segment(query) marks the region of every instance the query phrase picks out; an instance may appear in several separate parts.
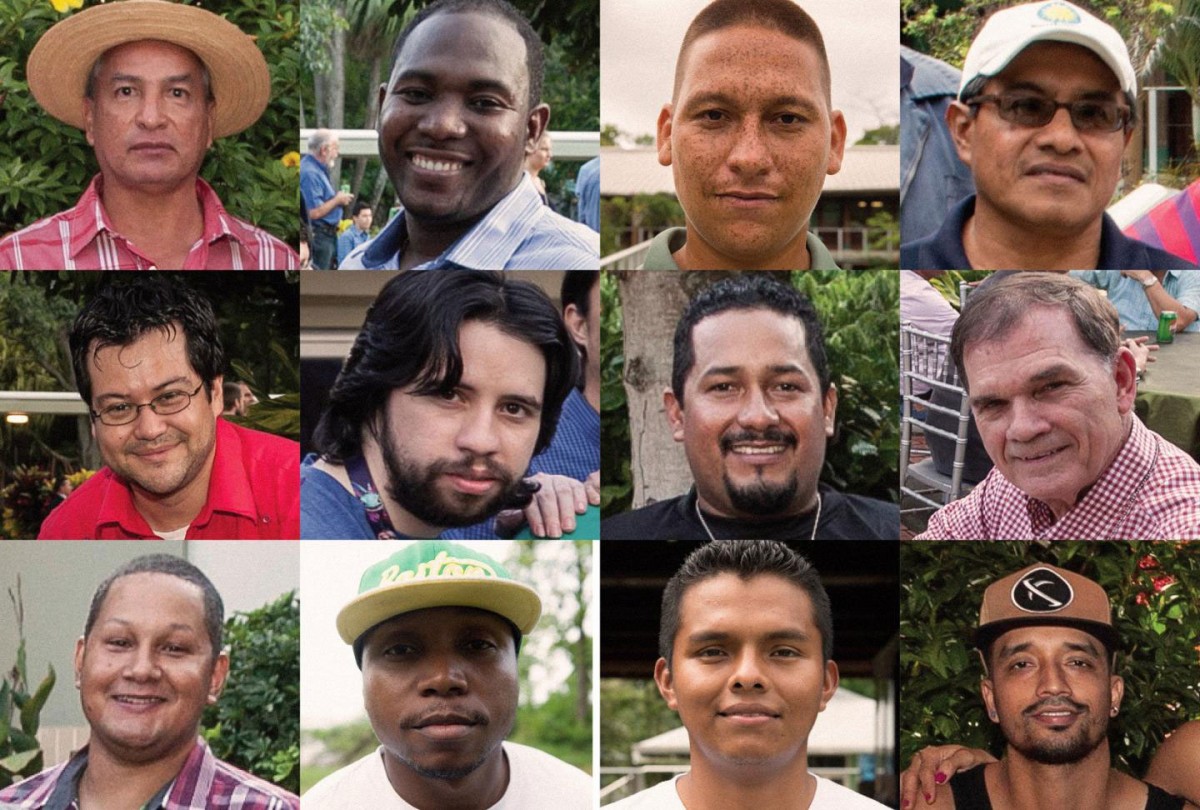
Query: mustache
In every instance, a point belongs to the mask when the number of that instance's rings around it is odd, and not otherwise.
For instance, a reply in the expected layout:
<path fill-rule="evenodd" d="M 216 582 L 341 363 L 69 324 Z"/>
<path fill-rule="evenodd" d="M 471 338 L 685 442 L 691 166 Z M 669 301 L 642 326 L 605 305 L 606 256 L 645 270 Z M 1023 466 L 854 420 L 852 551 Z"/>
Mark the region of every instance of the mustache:
<path fill-rule="evenodd" d="M 497 510 L 523 509 L 531 503 L 535 494 L 540 490 L 540 484 L 520 476 L 514 476 L 492 458 L 468 455 L 456 460 L 441 460 L 431 464 L 429 474 L 433 476 L 447 474 L 469 478 L 490 477 L 500 482 L 502 491 Z M 482 477 L 479 468 L 483 468 Z"/>
<path fill-rule="evenodd" d="M 796 448 L 798 441 L 795 434 L 789 431 L 785 431 L 777 427 L 770 427 L 762 431 L 744 430 L 734 433 L 730 433 L 721 437 L 719 445 L 723 455 L 731 453 L 735 444 L 758 441 L 784 445 L 789 448 Z"/>
<path fill-rule="evenodd" d="M 445 720 L 450 718 L 474 725 L 485 725 L 489 723 L 489 718 L 482 712 L 478 710 L 465 710 L 442 707 L 428 708 L 418 713 L 414 713 L 400 717 L 399 725 L 403 728 L 419 728 L 430 724 L 431 720 Z"/>
<path fill-rule="evenodd" d="M 169 431 L 163 435 L 151 440 L 132 439 L 126 443 L 124 448 L 126 453 L 149 453 L 184 442 L 185 437 L 177 431 Z"/>
<path fill-rule="evenodd" d="M 1058 708 L 1063 708 L 1070 709 L 1079 713 L 1086 711 L 1087 707 L 1068 698 L 1062 697 L 1057 698 L 1049 698 L 1039 701 L 1035 704 L 1025 709 L 1022 714 L 1028 716 L 1047 709 Z"/>

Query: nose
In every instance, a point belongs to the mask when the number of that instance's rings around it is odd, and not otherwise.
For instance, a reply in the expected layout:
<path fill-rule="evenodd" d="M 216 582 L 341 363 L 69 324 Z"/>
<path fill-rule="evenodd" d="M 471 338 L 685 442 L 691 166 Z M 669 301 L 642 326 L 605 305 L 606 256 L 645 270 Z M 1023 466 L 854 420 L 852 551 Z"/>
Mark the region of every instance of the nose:
<path fill-rule="evenodd" d="M 752 388 L 748 391 L 738 415 L 739 424 L 744 427 L 761 430 L 779 423 L 779 416 L 765 392 L 757 388 Z"/>
<path fill-rule="evenodd" d="M 457 438 L 457 445 L 459 449 L 466 451 L 476 456 L 485 456 L 493 454 L 499 449 L 500 444 L 497 430 L 497 426 L 490 408 L 482 407 L 477 407 L 468 410 L 464 415 Z"/>
<path fill-rule="evenodd" d="M 1050 696 L 1068 694 L 1070 689 L 1061 667 L 1056 664 L 1047 664 L 1039 668 L 1038 695 Z"/>
<path fill-rule="evenodd" d="M 148 405 L 140 409 L 133 423 L 133 434 L 137 439 L 152 440 L 162 435 L 167 429 L 166 418 L 154 412 Z"/>
<path fill-rule="evenodd" d="M 1055 111 L 1054 115 L 1048 123 L 1037 131 L 1037 139 L 1038 145 L 1061 154 L 1075 151 L 1081 148 L 1080 134 L 1071 120 L 1069 110 L 1064 106 Z"/>
<path fill-rule="evenodd" d="M 731 688 L 736 691 L 753 689 L 762 691 L 767 689 L 767 681 L 761 665 L 761 661 L 755 649 L 744 649 L 735 657 L 735 666 L 731 681 Z"/>
<path fill-rule="evenodd" d="M 765 173 L 770 167 L 771 157 L 759 122 L 755 119 L 747 119 L 738 129 L 734 135 L 735 139 L 728 154 L 727 162 L 730 167 L 736 174 L 753 176 Z"/>
<path fill-rule="evenodd" d="M 418 124 L 418 130 L 423 134 L 434 140 L 444 140 L 464 137 L 466 133 L 466 125 L 460 104 L 455 99 L 447 98 L 440 98 L 425 105 L 422 110 L 422 114 Z"/>
<path fill-rule="evenodd" d="M 1005 434 L 1008 441 L 1021 443 L 1032 441 L 1050 429 L 1048 423 L 1040 413 L 1038 407 L 1035 403 L 1025 400 L 1014 400 L 1012 404 L 1010 420 Z"/>
<path fill-rule="evenodd" d="M 147 644 L 138 646 L 126 660 L 125 677 L 134 681 L 144 681 L 152 679 L 158 676 L 160 670 L 154 655 L 153 648 Z"/>
<path fill-rule="evenodd" d="M 463 694 L 467 691 L 468 685 L 464 669 L 459 656 L 452 652 L 431 652 L 424 657 L 420 681 L 418 687 L 419 693 L 424 696 Z"/>
<path fill-rule="evenodd" d="M 154 93 L 144 93 L 138 107 L 136 120 L 139 126 L 145 129 L 154 129 L 164 124 L 163 110 L 160 98 Z"/>

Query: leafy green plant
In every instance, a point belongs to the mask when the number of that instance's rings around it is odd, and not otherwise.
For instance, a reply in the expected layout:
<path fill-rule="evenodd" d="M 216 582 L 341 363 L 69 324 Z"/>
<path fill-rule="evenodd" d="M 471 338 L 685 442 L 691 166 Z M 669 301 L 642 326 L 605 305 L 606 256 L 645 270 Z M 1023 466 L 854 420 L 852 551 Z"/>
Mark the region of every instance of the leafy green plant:
<path fill-rule="evenodd" d="M 1187 719 L 1200 717 L 1200 604 L 1195 597 L 1200 587 L 1200 558 L 1187 544 L 1058 542 L 1044 546 L 1027 543 L 905 543 L 902 549 L 901 616 L 901 763 L 906 763 L 922 746 L 952 742 L 1002 753 L 1003 744 L 995 725 L 987 719 L 978 687 L 983 667 L 970 645 L 984 588 L 996 579 L 1039 561 L 1070 569 L 1099 582 L 1108 593 L 1122 649 L 1115 672 L 1125 679 L 1125 692 L 1120 712 L 1110 726 L 1109 738 L 1116 764 L 1132 774 L 1141 775 L 1161 739 Z"/>
<path fill-rule="evenodd" d="M 51 665 L 47 675 L 31 693 L 26 668 L 26 649 L 23 628 L 24 611 L 20 580 L 18 575 L 16 590 L 8 589 L 16 618 L 19 642 L 14 666 L 4 677 L 0 689 L 0 789 L 39 772 L 44 768 L 42 751 L 36 736 L 39 726 L 41 712 L 56 682 L 55 671 Z M 14 719 L 19 720 L 19 728 L 14 723 Z"/>
<path fill-rule="evenodd" d="M 299 790 L 299 603 L 294 592 L 289 592 L 259 609 L 234 615 L 226 622 L 225 635 L 231 658 L 230 672 L 224 692 L 216 704 L 207 708 L 202 719 L 203 735 L 216 756 L 293 792 Z"/>

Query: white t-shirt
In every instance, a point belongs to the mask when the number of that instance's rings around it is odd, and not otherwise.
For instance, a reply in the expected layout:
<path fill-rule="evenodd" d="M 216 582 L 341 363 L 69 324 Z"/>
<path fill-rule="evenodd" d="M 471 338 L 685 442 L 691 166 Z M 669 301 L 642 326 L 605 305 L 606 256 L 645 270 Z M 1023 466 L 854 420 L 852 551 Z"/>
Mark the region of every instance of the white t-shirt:
<path fill-rule="evenodd" d="M 577 768 L 534 748 L 506 741 L 502 744 L 510 765 L 510 781 L 504 796 L 487 810 L 539 810 L 552 807 L 556 810 L 592 810 L 594 790 L 592 777 Z M 302 798 L 303 810 L 418 810 L 400 797 L 392 787 L 384 771 L 381 748 L 363 758 L 327 776 L 307 791 Z"/>
<path fill-rule="evenodd" d="M 817 785 L 814 797 L 807 810 L 878 810 L 886 806 L 827 779 L 815 775 Z M 682 774 L 673 779 L 659 784 L 624 800 L 605 806 L 602 810 L 687 810 L 680 799 L 676 785 Z"/>

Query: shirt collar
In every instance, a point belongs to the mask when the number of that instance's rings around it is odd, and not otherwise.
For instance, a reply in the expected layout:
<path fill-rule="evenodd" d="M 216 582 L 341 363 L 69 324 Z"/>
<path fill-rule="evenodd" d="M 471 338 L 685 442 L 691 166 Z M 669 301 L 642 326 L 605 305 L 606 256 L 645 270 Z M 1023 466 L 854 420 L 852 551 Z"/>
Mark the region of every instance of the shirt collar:
<path fill-rule="evenodd" d="M 1034 532 L 1042 533 L 1056 522 L 1066 519 L 1068 515 L 1081 511 L 1085 513 L 1102 512 L 1111 515 L 1113 524 L 1136 503 L 1142 489 L 1152 473 L 1158 454 L 1154 436 L 1135 415 L 1131 414 L 1132 423 L 1130 433 L 1113 461 L 1086 490 L 1081 498 L 1059 519 L 1055 520 L 1049 505 L 1025 494 L 1025 502 Z"/>
<path fill-rule="evenodd" d="M 190 798 L 181 802 L 181 797 L 176 795 L 172 801 L 169 795 L 178 793 L 176 786 L 186 787 L 186 783 L 196 783 L 205 769 L 211 770 L 213 758 L 206 744 L 197 740 L 179 772 L 158 790 L 144 806 L 142 810 L 156 810 L 160 808 L 173 807 L 187 808 L 192 806 Z M 67 810 L 78 806 L 78 782 L 87 766 L 89 757 L 89 745 L 85 745 L 61 766 L 53 792 L 42 810 Z M 193 778 L 179 779 L 186 775 Z"/>
<path fill-rule="evenodd" d="M 477 268 L 482 269 L 504 267 L 535 227 L 538 220 L 535 213 L 543 204 L 528 175 L 523 172 L 518 185 L 491 208 L 484 217 L 437 258 L 413 268 L 419 270 L 451 268 Z M 348 266 L 361 264 L 364 269 L 399 269 L 402 248 L 407 244 L 405 210 L 401 210 L 376 237 L 353 252 L 347 260 L 354 259 Z"/>
<path fill-rule="evenodd" d="M 112 238 L 120 240 L 132 251 L 135 247 L 114 228 L 102 203 L 103 174 L 97 174 L 92 179 L 77 204 L 70 212 L 70 255 L 74 259 L 103 232 L 107 232 Z M 203 179 L 196 177 L 196 196 L 201 205 L 203 220 L 202 242 L 210 244 L 227 238 L 244 245 L 247 240 L 228 214 L 215 191 Z"/>

